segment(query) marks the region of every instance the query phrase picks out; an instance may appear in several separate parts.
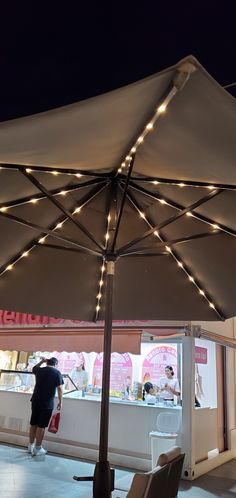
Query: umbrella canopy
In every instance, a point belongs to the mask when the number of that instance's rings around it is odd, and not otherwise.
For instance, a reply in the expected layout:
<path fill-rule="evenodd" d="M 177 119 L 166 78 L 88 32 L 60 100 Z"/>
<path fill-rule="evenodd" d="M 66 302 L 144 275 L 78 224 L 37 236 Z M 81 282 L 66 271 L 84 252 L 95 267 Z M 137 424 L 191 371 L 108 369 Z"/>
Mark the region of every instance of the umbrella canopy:
<path fill-rule="evenodd" d="M 236 146 L 235 138 L 236 110 L 234 99 L 219 86 L 193 57 L 188 57 L 170 69 L 118 90 L 75 104 L 32 116 L 0 123 L 0 230 L 2 234 L 0 252 L 0 307 L 17 311 L 90 321 L 104 318 L 104 292 L 106 285 L 106 266 L 102 263 L 110 259 L 116 261 L 113 319 L 217 320 L 236 315 L 236 267 L 234 263 L 236 244 L 236 170 L 235 166 Z"/>

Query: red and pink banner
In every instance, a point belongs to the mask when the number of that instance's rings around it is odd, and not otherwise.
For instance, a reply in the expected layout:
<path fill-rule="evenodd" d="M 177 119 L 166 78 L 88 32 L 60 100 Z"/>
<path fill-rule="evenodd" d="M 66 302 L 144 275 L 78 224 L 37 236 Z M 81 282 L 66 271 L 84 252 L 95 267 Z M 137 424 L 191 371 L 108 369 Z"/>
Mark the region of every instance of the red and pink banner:
<path fill-rule="evenodd" d="M 195 363 L 202 364 L 207 364 L 207 348 L 196 346 L 195 347 Z"/>
<path fill-rule="evenodd" d="M 112 353 L 111 358 L 111 365 L 110 386 L 110 390 L 114 392 L 118 391 L 119 393 L 124 388 L 132 384 L 133 368 L 131 357 L 128 353 L 121 354 L 117 353 Z M 99 353 L 96 357 L 94 362 L 93 373 L 93 387 L 102 387 L 102 377 L 103 357 L 103 353 Z"/>

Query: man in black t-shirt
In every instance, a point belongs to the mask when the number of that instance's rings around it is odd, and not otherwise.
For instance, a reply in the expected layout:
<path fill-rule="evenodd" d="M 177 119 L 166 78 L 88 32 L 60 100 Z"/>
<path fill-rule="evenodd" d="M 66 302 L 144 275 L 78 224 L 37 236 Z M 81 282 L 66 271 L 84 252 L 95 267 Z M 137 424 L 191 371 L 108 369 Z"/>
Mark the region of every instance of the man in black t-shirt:
<path fill-rule="evenodd" d="M 62 404 L 62 386 L 64 383 L 62 375 L 56 367 L 58 363 L 56 358 L 53 357 L 49 359 L 42 359 L 38 364 L 34 366 L 32 371 L 35 374 L 36 380 L 34 391 L 31 399 L 32 405 L 32 412 L 30 422 L 29 440 L 28 451 L 33 455 L 45 455 L 46 451 L 42 446 L 45 429 L 48 425 L 51 417 L 54 406 L 54 399 L 57 390 L 58 400 L 57 410 L 61 410 Z M 46 363 L 46 367 L 40 368 L 44 362 Z"/>

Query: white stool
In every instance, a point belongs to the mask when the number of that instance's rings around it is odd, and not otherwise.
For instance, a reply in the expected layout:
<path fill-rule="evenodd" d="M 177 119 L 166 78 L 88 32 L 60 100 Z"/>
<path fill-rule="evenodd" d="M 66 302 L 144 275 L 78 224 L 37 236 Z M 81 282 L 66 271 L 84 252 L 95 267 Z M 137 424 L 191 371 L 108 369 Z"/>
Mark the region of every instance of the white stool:
<path fill-rule="evenodd" d="M 151 439 L 152 468 L 153 470 L 156 466 L 156 463 L 160 454 L 164 453 L 169 450 L 173 446 L 175 446 L 179 428 L 180 423 L 179 414 L 172 412 L 163 412 L 158 415 L 156 424 L 157 426 L 157 431 L 153 431 L 148 434 Z"/>

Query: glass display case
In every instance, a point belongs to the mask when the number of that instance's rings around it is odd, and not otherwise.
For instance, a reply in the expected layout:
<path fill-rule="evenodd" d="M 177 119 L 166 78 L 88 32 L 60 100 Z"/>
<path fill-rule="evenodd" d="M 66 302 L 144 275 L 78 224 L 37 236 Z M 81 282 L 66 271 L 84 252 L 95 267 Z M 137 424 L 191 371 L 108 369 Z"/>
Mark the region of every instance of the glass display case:
<path fill-rule="evenodd" d="M 10 370 L 6 370 L 2 369 L 0 372 L 0 391 L 6 391 L 28 393 L 33 393 L 35 382 L 35 376 L 33 372 L 27 371 Z M 78 390 L 76 386 L 68 374 L 62 374 L 64 382 L 63 391 L 63 396 Z"/>

